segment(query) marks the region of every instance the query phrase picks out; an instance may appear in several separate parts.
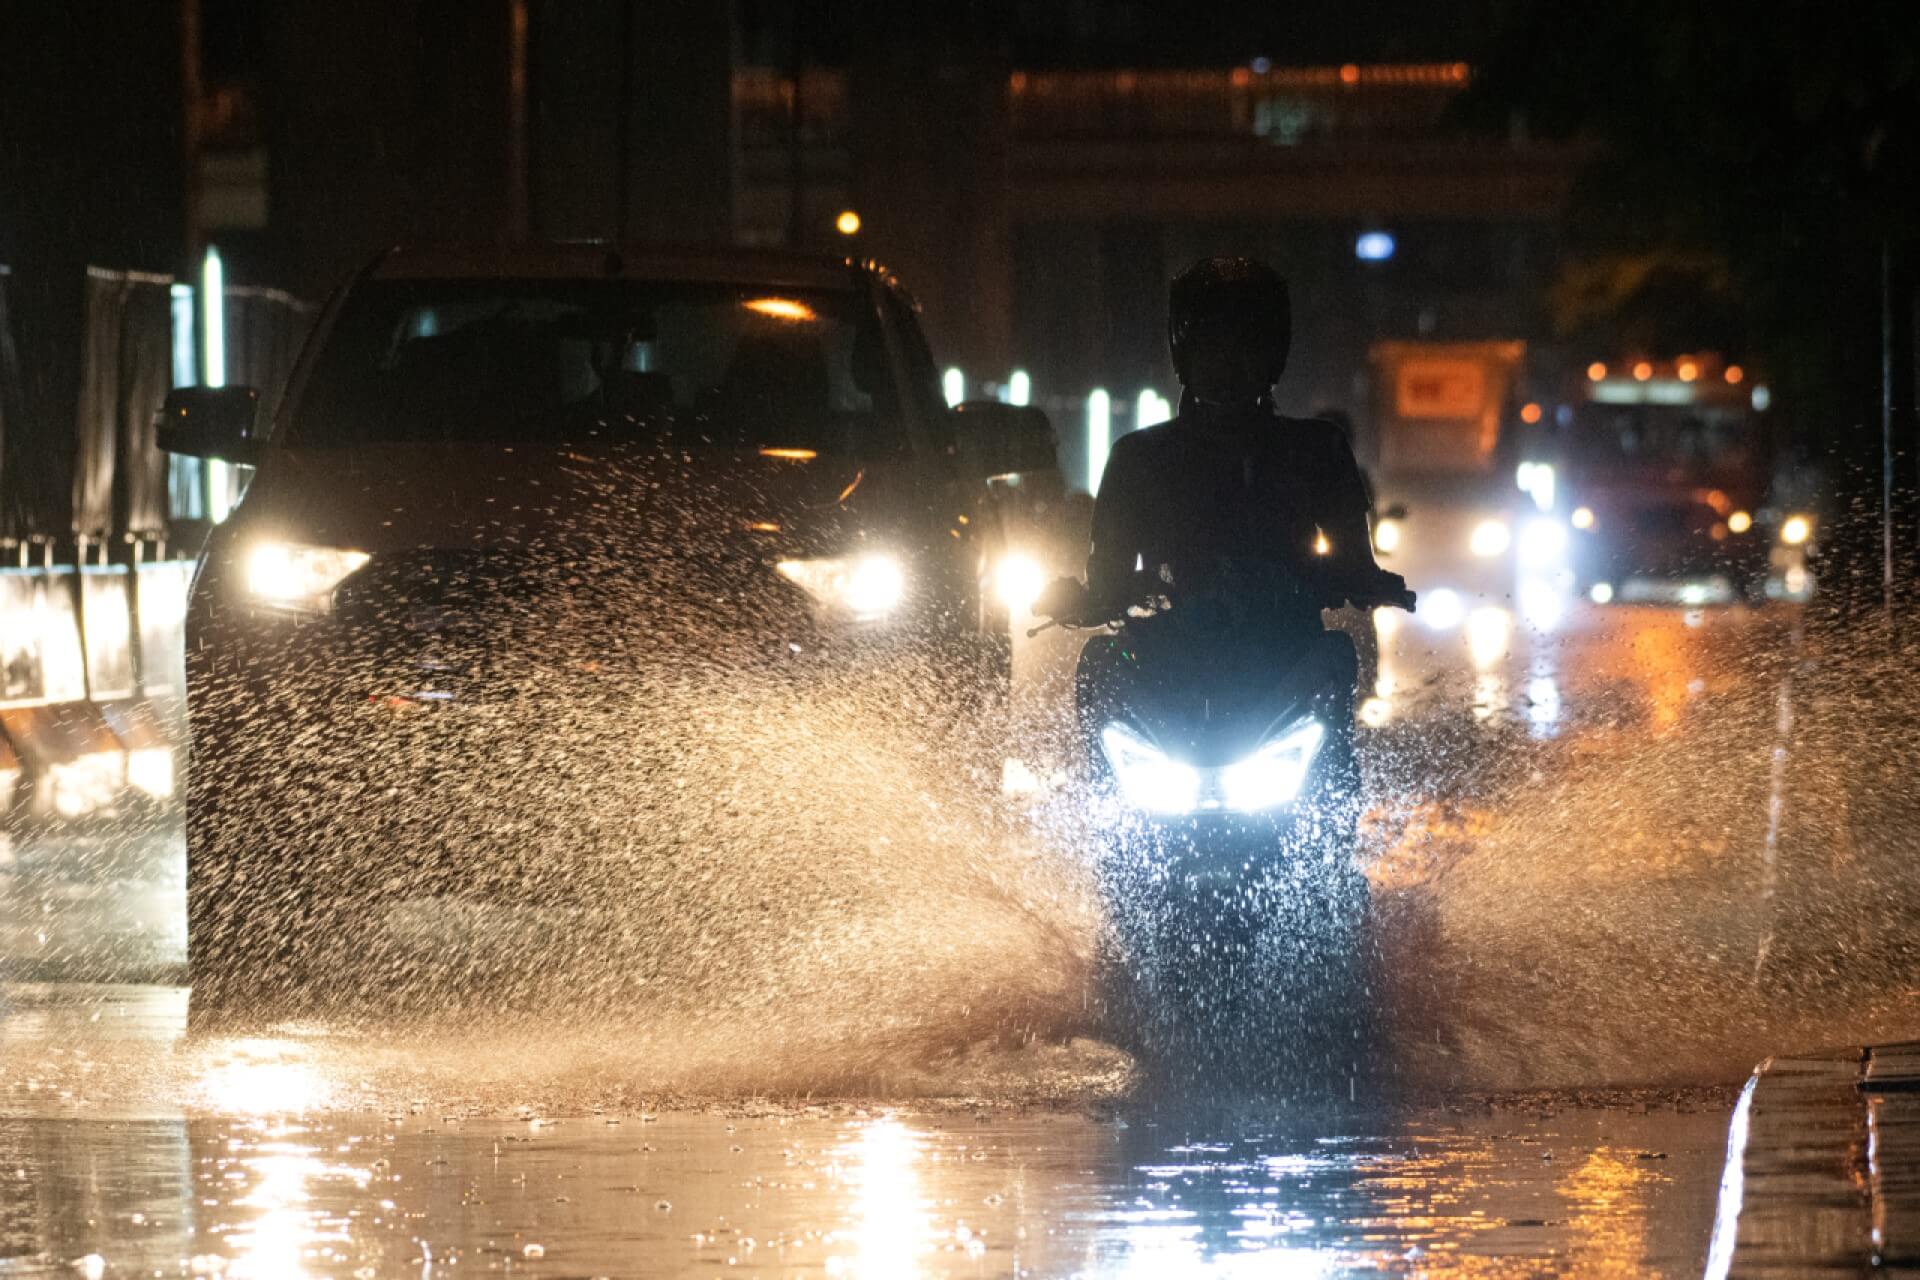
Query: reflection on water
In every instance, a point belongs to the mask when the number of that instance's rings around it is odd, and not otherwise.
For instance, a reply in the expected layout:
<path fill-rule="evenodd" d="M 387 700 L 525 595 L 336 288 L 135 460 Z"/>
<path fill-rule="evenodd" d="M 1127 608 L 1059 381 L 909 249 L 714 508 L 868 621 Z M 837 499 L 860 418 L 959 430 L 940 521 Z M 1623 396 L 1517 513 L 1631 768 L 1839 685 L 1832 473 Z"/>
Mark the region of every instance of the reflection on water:
<path fill-rule="evenodd" d="M 157 1041 L 155 1064 L 205 1051 L 190 1109 L 176 1118 L 98 1124 L 30 1113 L 0 1125 L 0 1274 L 69 1277 L 92 1254 L 100 1273 L 282 1277 L 431 1275 L 493 1269 L 528 1275 L 671 1275 L 716 1268 L 743 1274 L 898 1278 L 1026 1274 L 1106 1277 L 1589 1274 L 1696 1275 L 1707 1251 L 1727 1106 L 1646 1110 L 1527 1106 L 1285 1113 L 1255 1105 L 1170 1110 L 1143 1104 L 1106 1118 L 986 1109 L 880 1113 L 790 1105 L 730 1114 L 575 1110 L 513 1121 L 465 1115 L 459 1079 L 412 1080 L 427 1097 L 390 1096 L 353 1109 L 281 1113 L 275 1101 L 336 1097 L 361 1068 L 349 1046 L 304 1063 L 291 1045 L 252 1042 L 199 1046 Z"/>
<path fill-rule="evenodd" d="M 917 1275 L 921 1255 L 933 1246 L 933 1230 L 919 1184 L 916 1166 L 923 1142 L 915 1132 L 896 1119 L 886 1118 L 865 1125 L 843 1149 L 853 1201 L 853 1237 L 858 1249 L 851 1261 L 838 1253 L 828 1260 L 828 1274 L 857 1276 L 867 1280 Z M 969 1233 L 964 1240 L 974 1253 L 985 1247 Z"/>

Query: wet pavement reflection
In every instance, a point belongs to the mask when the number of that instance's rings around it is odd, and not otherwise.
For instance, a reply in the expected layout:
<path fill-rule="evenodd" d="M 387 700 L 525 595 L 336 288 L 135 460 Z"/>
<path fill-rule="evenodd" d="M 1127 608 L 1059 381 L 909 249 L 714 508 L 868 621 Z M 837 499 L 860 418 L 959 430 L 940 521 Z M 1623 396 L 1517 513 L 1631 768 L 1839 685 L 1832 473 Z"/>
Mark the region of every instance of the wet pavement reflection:
<path fill-rule="evenodd" d="M 1613 1098 L 1600 1107 L 1552 1096 L 1303 1114 L 1262 1105 L 1143 1100 L 1093 1114 L 956 1103 L 899 1108 L 745 1101 L 695 1112 L 600 1106 L 591 1095 L 511 1115 L 476 1111 L 457 1076 L 413 1077 L 397 1092 L 352 1042 L 317 1051 L 301 1038 L 183 1039 L 183 1003 L 172 989 L 13 988 L 1 1030 L 6 1088 L 0 1136 L 0 1275 L 214 1275 L 269 1277 L 467 1274 L 654 1276 L 732 1269 L 746 1274 L 882 1277 L 1019 1275 L 1192 1276 L 1695 1274 L 1704 1259 L 1730 1096 Z"/>

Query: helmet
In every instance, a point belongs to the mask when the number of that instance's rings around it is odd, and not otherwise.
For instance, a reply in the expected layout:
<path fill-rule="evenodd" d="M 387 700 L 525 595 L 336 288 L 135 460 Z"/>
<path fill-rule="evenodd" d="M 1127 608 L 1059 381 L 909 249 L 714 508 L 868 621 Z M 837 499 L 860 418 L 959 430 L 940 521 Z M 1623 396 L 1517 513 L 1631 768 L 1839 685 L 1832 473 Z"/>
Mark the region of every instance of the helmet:
<path fill-rule="evenodd" d="M 1286 281 L 1264 263 L 1246 257 L 1212 257 L 1199 260 L 1172 281 L 1169 292 L 1168 337 L 1173 364 L 1183 386 L 1188 380 L 1187 357 L 1189 341 L 1207 331 L 1236 330 L 1269 347 L 1273 354 L 1272 379 L 1277 380 L 1285 368 L 1291 339 L 1290 295 Z"/>

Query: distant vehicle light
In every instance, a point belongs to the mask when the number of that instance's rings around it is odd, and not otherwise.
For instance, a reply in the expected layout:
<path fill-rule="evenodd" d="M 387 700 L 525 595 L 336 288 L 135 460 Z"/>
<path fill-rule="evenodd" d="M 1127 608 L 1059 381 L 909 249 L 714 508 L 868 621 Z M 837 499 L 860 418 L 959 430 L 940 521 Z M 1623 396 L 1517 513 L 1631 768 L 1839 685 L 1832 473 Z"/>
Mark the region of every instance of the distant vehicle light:
<path fill-rule="evenodd" d="M 1566 526 L 1557 518 L 1537 517 L 1527 522 L 1522 528 L 1519 547 L 1520 557 L 1523 563 L 1536 568 L 1551 567 L 1560 564 L 1566 552 L 1568 543 Z"/>
<path fill-rule="evenodd" d="M 1374 544 L 1377 551 L 1383 554 L 1392 554 L 1402 543 L 1402 527 L 1398 521 L 1391 519 L 1381 519 L 1374 529 Z"/>
<path fill-rule="evenodd" d="M 949 407 L 955 407 L 965 399 L 965 376 L 958 367 L 949 367 L 944 373 L 942 379 L 942 388 L 944 397 Z"/>
<path fill-rule="evenodd" d="M 856 211 L 848 209 L 840 212 L 835 221 L 836 231 L 845 236 L 852 236 L 858 234 L 862 226 L 862 219 Z"/>
<path fill-rule="evenodd" d="M 1313 547 L 1316 555 L 1325 556 L 1331 553 L 1331 545 L 1324 532 L 1318 532 Z"/>
<path fill-rule="evenodd" d="M 794 299 L 778 297 L 762 297 L 747 300 L 741 304 L 744 308 L 766 317 L 796 323 L 805 323 L 817 320 L 817 314 L 812 307 L 805 303 Z"/>
<path fill-rule="evenodd" d="M 362 551 L 271 541 L 257 544 L 249 551 L 245 564 L 246 591 L 260 603 L 288 611 L 318 613 L 330 610 L 332 592 L 341 582 L 368 562 L 369 556 Z"/>
<path fill-rule="evenodd" d="M 1521 420 L 1529 425 L 1539 423 L 1543 416 L 1543 410 L 1541 404 L 1530 402 L 1522 406 L 1520 413 Z"/>
<path fill-rule="evenodd" d="M 1771 407 L 1771 393 L 1769 388 L 1763 384 L 1754 387 L 1751 393 L 1751 404 L 1755 411 L 1765 412 Z"/>
<path fill-rule="evenodd" d="M 1031 382 L 1029 374 L 1023 369 L 1014 369 L 1010 375 L 1007 386 L 1007 403 L 1016 406 L 1029 406 L 1031 398 Z"/>
<path fill-rule="evenodd" d="M 1591 587 L 1588 594 L 1593 603 L 1603 605 L 1610 603 L 1614 598 L 1615 593 L 1612 584 L 1605 582 L 1597 582 Z"/>
<path fill-rule="evenodd" d="M 1596 520 L 1595 514 L 1590 507 L 1582 506 L 1575 509 L 1571 514 L 1570 520 L 1573 527 L 1582 530 L 1589 530 L 1594 527 Z"/>
<path fill-rule="evenodd" d="M 1511 532 L 1506 522 L 1496 519 L 1485 519 L 1475 526 L 1470 536 L 1469 549 L 1474 556 L 1485 558 L 1498 556 L 1506 552 L 1511 544 Z"/>
<path fill-rule="evenodd" d="M 1633 366 L 1632 372 L 1635 379 L 1643 382 L 1651 379 L 1653 371 L 1651 363 L 1646 361 L 1640 361 Z"/>
<path fill-rule="evenodd" d="M 1726 368 L 1723 375 L 1726 382 L 1730 385 L 1737 385 L 1743 381 L 1745 375 L 1742 367 L 1736 363 Z"/>
<path fill-rule="evenodd" d="M 1465 605 L 1458 592 L 1444 587 L 1422 593 L 1418 601 L 1416 616 L 1431 629 L 1445 631 L 1459 626 L 1466 616 Z"/>
<path fill-rule="evenodd" d="M 1393 257 L 1397 248 L 1394 236 L 1386 231 L 1372 231 L 1362 233 L 1356 238 L 1354 251 L 1357 258 L 1364 261 L 1387 261 Z"/>
<path fill-rule="evenodd" d="M 1001 604 L 1012 614 L 1023 615 L 1030 611 L 1032 605 L 1046 585 L 1046 573 L 1037 561 L 1023 552 L 1013 551 L 1003 556 L 995 567 L 994 574 L 995 593 Z"/>
<path fill-rule="evenodd" d="M 1556 472 L 1552 464 L 1543 462 L 1521 462 L 1516 471 L 1517 487 L 1532 498 L 1537 509 L 1550 512 L 1554 504 L 1556 484 Z"/>
<path fill-rule="evenodd" d="M 854 556 L 782 561 L 776 566 L 780 573 L 802 588 L 820 604 L 850 616 L 855 621 L 876 621 L 894 611 L 905 600 L 906 576 L 899 559 L 881 552 Z"/>
<path fill-rule="evenodd" d="M 1682 382 L 1691 382 L 1696 380 L 1699 374 L 1699 367 L 1695 361 L 1689 359 L 1680 361 L 1677 367 L 1677 374 Z"/>
<path fill-rule="evenodd" d="M 1751 514 L 1744 510 L 1736 510 L 1729 515 L 1726 522 L 1728 529 L 1735 534 L 1744 534 L 1750 530 L 1753 522 Z"/>
<path fill-rule="evenodd" d="M 1587 369 L 1587 375 L 1589 380 L 1596 383 L 1602 381 L 1607 376 L 1607 367 L 1604 363 L 1596 361 L 1589 365 Z"/>
<path fill-rule="evenodd" d="M 1788 517 L 1783 523 L 1780 530 L 1780 540 L 1787 545 L 1796 546 L 1806 543 L 1812 534 L 1812 524 L 1809 518 L 1803 515 L 1796 514 Z"/>

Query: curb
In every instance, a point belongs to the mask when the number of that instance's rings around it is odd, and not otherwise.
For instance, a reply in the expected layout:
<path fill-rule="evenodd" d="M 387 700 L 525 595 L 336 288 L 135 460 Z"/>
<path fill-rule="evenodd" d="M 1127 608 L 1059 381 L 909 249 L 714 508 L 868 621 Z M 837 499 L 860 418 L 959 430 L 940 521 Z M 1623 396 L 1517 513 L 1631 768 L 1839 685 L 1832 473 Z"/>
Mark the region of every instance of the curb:
<path fill-rule="evenodd" d="M 1882 1274 L 1920 1276 L 1920 1041 L 1765 1061 L 1754 1070 L 1733 1115 L 1707 1271 L 1708 1278 Z"/>

